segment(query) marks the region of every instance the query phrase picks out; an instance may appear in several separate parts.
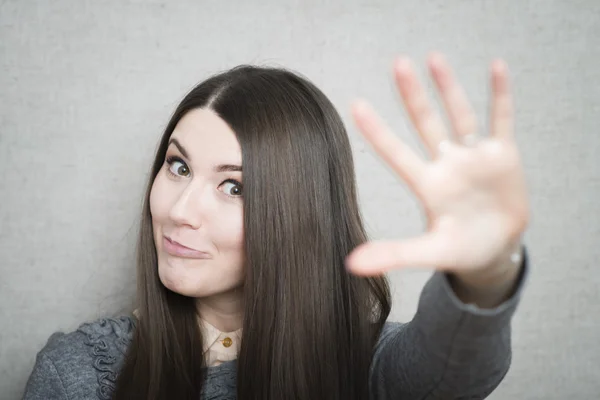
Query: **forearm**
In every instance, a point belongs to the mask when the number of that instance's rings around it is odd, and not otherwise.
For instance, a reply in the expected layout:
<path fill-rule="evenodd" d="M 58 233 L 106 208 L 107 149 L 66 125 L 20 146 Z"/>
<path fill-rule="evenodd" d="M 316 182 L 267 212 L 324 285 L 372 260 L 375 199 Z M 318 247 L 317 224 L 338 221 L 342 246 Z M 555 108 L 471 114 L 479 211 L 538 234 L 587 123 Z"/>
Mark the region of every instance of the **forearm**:
<path fill-rule="evenodd" d="M 378 344 L 373 363 L 372 386 L 372 398 L 382 400 L 402 398 L 417 399 L 484 398 L 500 383 L 509 367 L 511 358 L 510 337 L 510 321 L 519 301 L 528 274 L 527 255 L 523 253 L 522 269 L 511 289 L 505 292 L 512 294 L 496 307 L 486 309 L 461 301 L 453 289 L 447 274 L 436 272 L 427 283 L 422 291 L 417 312 L 414 319 L 409 323 L 387 330 Z"/>

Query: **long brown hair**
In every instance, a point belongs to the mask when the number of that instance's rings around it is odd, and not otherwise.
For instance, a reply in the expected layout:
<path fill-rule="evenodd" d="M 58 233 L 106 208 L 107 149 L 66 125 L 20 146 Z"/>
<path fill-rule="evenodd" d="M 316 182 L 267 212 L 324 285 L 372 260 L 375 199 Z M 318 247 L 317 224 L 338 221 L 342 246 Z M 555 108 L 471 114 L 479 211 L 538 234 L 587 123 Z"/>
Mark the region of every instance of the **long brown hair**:
<path fill-rule="evenodd" d="M 242 343 L 237 362 L 237 396 L 239 400 L 324 399 L 367 399 L 369 370 L 374 345 L 390 310 L 390 293 L 385 277 L 363 278 L 349 274 L 344 268 L 344 258 L 353 248 L 367 239 L 358 206 L 351 146 L 342 121 L 332 104 L 320 90 L 300 75 L 283 69 L 248 66 L 240 66 L 210 78 L 194 88 L 179 104 L 166 128 L 157 151 L 147 188 L 143 207 L 137 253 L 137 297 L 139 320 L 118 379 L 113 399 L 199 399 L 206 372 L 194 299 L 170 291 L 163 286 L 158 276 L 149 201 L 151 187 L 164 162 L 168 141 L 178 121 L 193 108 L 209 108 L 218 114 L 233 130 L 241 146 L 244 178 L 244 224 L 246 271 L 244 290 L 245 302 Z"/>

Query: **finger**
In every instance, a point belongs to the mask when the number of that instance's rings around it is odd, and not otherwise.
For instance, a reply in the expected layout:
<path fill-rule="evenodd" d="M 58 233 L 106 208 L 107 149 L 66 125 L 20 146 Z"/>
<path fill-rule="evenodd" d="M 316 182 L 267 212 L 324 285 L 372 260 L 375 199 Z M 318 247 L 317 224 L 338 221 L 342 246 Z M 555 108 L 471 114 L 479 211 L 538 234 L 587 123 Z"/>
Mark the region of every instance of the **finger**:
<path fill-rule="evenodd" d="M 503 60 L 495 60 L 491 66 L 492 103 L 491 118 L 490 123 L 491 135 L 497 138 L 512 138 L 514 135 L 514 125 L 513 102 L 508 80 L 508 69 Z"/>
<path fill-rule="evenodd" d="M 438 145 L 449 138 L 443 123 L 438 113 L 434 110 L 425 90 L 418 80 L 411 62 L 406 58 L 398 58 L 394 65 L 394 77 L 408 115 L 433 159 L 439 155 Z"/>
<path fill-rule="evenodd" d="M 361 245 L 354 249 L 346 259 L 346 265 L 349 271 L 358 275 L 379 275 L 393 269 L 399 269 L 409 267 L 445 269 L 451 268 L 455 263 L 447 237 L 434 233 L 428 233 L 421 236 L 402 241 L 385 241 L 371 242 Z"/>
<path fill-rule="evenodd" d="M 381 120 L 374 110 L 365 101 L 359 100 L 352 105 L 352 114 L 359 129 L 365 138 L 373 147 L 376 151 L 394 171 L 398 173 L 401 177 L 413 191 L 417 192 L 417 183 L 420 179 L 426 166 L 417 154 L 408 146 L 392 133 L 385 123 Z"/>
<path fill-rule="evenodd" d="M 468 99 L 464 90 L 455 77 L 450 66 L 441 53 L 432 53 L 428 59 L 428 65 L 432 76 L 438 90 L 453 129 L 459 141 L 464 140 L 465 136 L 477 133 L 477 121 L 475 113 Z"/>

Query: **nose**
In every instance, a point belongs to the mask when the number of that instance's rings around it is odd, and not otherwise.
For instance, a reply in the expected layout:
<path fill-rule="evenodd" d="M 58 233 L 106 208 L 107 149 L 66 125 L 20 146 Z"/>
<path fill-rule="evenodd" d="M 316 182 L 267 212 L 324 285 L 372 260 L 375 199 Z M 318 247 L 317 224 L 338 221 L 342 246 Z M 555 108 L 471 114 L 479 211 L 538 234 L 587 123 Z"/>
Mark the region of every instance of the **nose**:
<path fill-rule="evenodd" d="M 197 185 L 189 183 L 181 193 L 171 208 L 169 216 L 176 225 L 184 226 L 188 226 L 193 229 L 199 229 L 202 224 L 201 220 L 202 198 L 202 189 Z"/>

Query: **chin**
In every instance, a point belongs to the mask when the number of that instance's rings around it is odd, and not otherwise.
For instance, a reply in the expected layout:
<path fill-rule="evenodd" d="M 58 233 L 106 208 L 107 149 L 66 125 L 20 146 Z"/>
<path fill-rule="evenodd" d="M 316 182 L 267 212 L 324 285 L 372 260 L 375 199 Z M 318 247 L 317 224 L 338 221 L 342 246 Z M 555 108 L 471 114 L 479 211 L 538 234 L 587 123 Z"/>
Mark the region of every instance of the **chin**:
<path fill-rule="evenodd" d="M 187 297 L 197 297 L 198 292 L 198 288 L 193 285 L 193 281 L 190 277 L 176 271 L 171 268 L 165 269 L 159 267 L 159 278 L 161 282 L 165 287 L 171 291 Z"/>
<path fill-rule="evenodd" d="M 200 271 L 195 271 L 191 275 L 189 271 L 171 266 L 161 267 L 159 264 L 159 279 L 164 286 L 171 291 L 184 296 L 195 298 L 211 296 L 227 290 L 227 288 L 220 288 L 218 285 L 210 284 L 211 280 L 205 279 L 202 278 Z"/>

